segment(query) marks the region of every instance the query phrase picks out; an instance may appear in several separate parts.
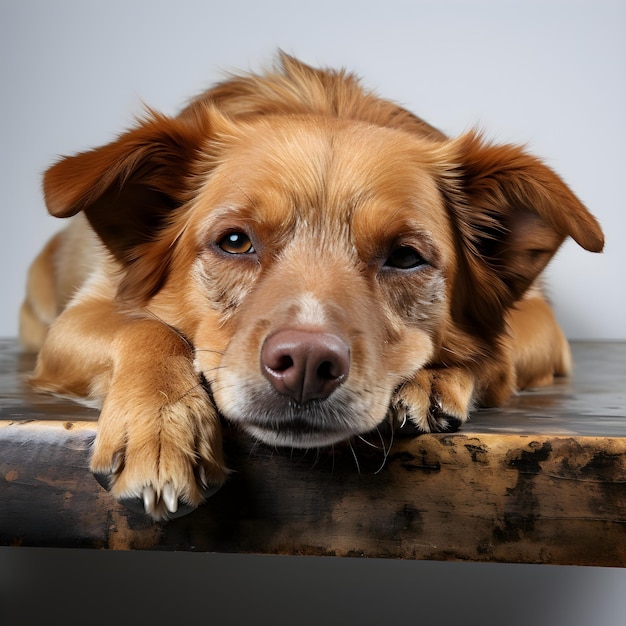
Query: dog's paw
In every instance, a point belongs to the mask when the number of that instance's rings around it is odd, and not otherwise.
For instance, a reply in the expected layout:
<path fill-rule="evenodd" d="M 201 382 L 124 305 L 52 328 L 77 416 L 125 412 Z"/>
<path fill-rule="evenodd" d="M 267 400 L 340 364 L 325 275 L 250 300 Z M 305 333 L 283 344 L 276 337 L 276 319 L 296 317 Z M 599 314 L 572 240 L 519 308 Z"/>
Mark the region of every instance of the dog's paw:
<path fill-rule="evenodd" d="M 131 510 L 147 514 L 156 520 L 163 520 L 187 514 L 216 492 L 224 482 L 227 474 L 222 458 L 222 446 L 220 425 L 214 409 L 201 390 L 190 392 L 176 402 L 159 404 L 120 403 L 114 398 L 107 398 L 99 421 L 98 432 L 94 444 L 90 467 L 99 483 Z"/>
<path fill-rule="evenodd" d="M 402 384 L 394 393 L 390 407 L 392 422 L 400 434 L 409 436 L 422 433 L 453 432 L 458 430 L 467 420 L 472 407 L 472 400 L 474 393 L 474 378 L 470 372 L 456 368 L 448 369 L 423 369 L 412 379 Z"/>

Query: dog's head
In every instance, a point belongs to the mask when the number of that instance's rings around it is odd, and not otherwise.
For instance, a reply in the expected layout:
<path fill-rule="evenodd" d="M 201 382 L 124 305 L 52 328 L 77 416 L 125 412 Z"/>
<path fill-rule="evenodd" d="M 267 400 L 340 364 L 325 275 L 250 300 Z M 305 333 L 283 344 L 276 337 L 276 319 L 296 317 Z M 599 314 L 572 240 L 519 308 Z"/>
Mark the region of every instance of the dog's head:
<path fill-rule="evenodd" d="M 597 222 L 553 171 L 517 147 L 489 145 L 473 132 L 451 141 L 397 107 L 362 92 L 354 80 L 342 74 L 323 73 L 286 60 L 283 73 L 231 81 L 200 98 L 175 119 L 153 114 L 108 146 L 61 161 L 46 173 L 45 190 L 50 213 L 66 217 L 82 210 L 123 270 L 118 295 L 122 307 L 135 312 L 147 310 L 183 332 L 195 346 L 198 371 L 206 378 L 220 413 L 267 443 L 305 447 L 329 444 L 372 429 L 385 419 L 393 391 L 428 363 L 471 363 L 481 351 L 495 345 L 504 328 L 505 313 L 524 293 L 568 235 L 588 250 L 600 251 L 604 242 Z"/>

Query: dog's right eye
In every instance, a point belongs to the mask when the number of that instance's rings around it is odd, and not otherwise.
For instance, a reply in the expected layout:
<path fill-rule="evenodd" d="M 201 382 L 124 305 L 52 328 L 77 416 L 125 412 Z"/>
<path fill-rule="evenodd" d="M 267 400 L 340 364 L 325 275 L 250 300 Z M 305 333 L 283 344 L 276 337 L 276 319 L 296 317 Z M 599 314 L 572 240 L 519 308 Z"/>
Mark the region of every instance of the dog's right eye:
<path fill-rule="evenodd" d="M 220 249 L 230 254 L 250 254 L 255 252 L 254 247 L 249 237 L 244 232 L 230 232 L 224 236 L 217 242 Z"/>
<path fill-rule="evenodd" d="M 424 258 L 412 247 L 403 245 L 397 247 L 391 251 L 384 264 L 385 267 L 403 270 L 410 270 L 427 264 Z"/>

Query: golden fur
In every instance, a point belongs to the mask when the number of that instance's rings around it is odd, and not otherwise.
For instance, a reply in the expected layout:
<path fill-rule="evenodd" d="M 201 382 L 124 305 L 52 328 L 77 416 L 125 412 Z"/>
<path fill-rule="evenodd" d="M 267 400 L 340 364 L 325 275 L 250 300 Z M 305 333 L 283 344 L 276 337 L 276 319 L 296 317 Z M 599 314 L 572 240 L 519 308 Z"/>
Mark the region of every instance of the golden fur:
<path fill-rule="evenodd" d="M 123 500 L 139 499 L 154 518 L 167 518 L 180 506 L 195 507 L 225 480 L 219 414 L 270 445 L 320 447 L 375 429 L 383 422 L 410 423 L 421 433 L 459 428 L 475 405 L 502 405 L 517 389 L 547 383 L 571 370 L 569 347 L 537 282 L 544 267 L 568 235 L 589 251 L 601 251 L 604 237 L 596 221 L 554 171 L 516 145 L 491 145 L 473 131 L 452 140 L 405 110 L 364 90 L 354 77 L 342 71 L 316 70 L 282 54 L 278 68 L 261 75 L 234 76 L 196 98 L 175 118 L 152 112 L 110 144 L 60 161 L 44 174 L 45 199 L 51 215 L 73 218 L 33 262 L 21 316 L 21 339 L 26 348 L 40 351 L 32 383 L 37 389 L 101 402 L 102 409 L 91 462 L 92 471 L 106 477 L 112 494 Z"/>

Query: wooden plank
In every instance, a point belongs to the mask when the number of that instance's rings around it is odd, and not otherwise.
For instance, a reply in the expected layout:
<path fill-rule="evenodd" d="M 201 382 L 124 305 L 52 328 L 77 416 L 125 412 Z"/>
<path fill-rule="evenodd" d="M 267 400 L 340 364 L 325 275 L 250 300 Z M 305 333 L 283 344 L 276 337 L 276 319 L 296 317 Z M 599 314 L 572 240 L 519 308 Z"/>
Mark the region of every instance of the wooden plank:
<path fill-rule="evenodd" d="M 574 347 L 578 366 L 575 378 L 543 391 L 519 395 L 506 410 L 477 412 L 468 428 L 451 435 L 431 435 L 394 441 L 385 461 L 381 450 L 363 444 L 356 451 L 357 464 L 350 450 L 336 448 L 334 453 L 289 453 L 254 445 L 250 440 L 227 432 L 226 447 L 229 466 L 235 470 L 224 488 L 193 514 L 164 523 L 154 523 L 114 502 L 88 471 L 89 446 L 95 434 L 94 412 L 65 402 L 31 395 L 20 383 L 20 372 L 27 366 L 10 342 L 0 347 L 0 545 L 69 546 L 121 549 L 165 549 L 278 554 L 295 554 L 621 566 L 626 566 L 626 409 L 625 394 L 626 344 L 582 344 Z"/>

